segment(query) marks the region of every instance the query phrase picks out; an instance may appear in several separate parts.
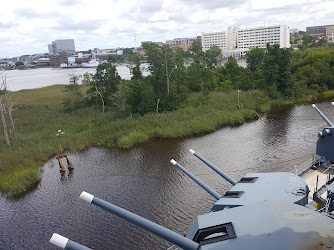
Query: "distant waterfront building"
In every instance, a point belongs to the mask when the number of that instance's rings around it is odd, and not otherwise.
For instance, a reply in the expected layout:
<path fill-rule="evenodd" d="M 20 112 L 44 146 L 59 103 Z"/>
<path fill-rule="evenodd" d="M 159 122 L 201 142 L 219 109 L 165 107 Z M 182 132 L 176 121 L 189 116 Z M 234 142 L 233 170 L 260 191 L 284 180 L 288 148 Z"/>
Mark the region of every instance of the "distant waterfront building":
<path fill-rule="evenodd" d="M 213 46 L 218 46 L 222 51 L 223 57 L 227 57 L 231 56 L 236 57 L 242 57 L 252 48 L 266 48 L 268 42 L 270 45 L 279 44 L 281 48 L 286 48 L 290 47 L 290 36 L 289 27 L 286 25 L 282 25 L 270 26 L 262 25 L 257 28 L 248 28 L 246 29 L 241 26 L 228 27 L 227 31 L 213 32 L 202 32 L 202 48 L 204 52 L 209 49 Z"/>
<path fill-rule="evenodd" d="M 49 55 L 54 56 L 62 54 L 66 54 L 71 55 L 75 54 L 75 47 L 74 40 L 72 39 L 60 39 L 58 40 L 52 41 L 52 44 L 49 44 L 48 47 L 49 51 Z"/>
<path fill-rule="evenodd" d="M 13 66 L 14 63 L 7 59 L 0 59 L 0 68 L 6 68 L 12 66 Z"/>
<path fill-rule="evenodd" d="M 333 43 L 334 31 L 334 25 L 324 25 L 320 26 L 316 26 L 306 27 L 306 33 L 315 37 L 327 39 L 328 43 Z"/>
<path fill-rule="evenodd" d="M 49 58 L 49 62 L 51 66 L 59 66 L 64 63 L 66 64 L 68 63 L 68 59 L 66 55 L 60 55 L 58 56 L 52 56 Z"/>
<path fill-rule="evenodd" d="M 172 40 L 167 40 L 166 43 L 168 45 L 172 48 L 174 49 L 178 49 L 179 48 L 184 50 L 185 51 L 189 50 L 191 46 L 194 41 L 197 41 L 197 37 L 193 37 L 191 38 L 176 38 Z"/>
<path fill-rule="evenodd" d="M 306 33 L 313 36 L 325 36 L 326 34 L 326 26 L 312 26 L 310 27 L 306 27 Z"/>
<path fill-rule="evenodd" d="M 290 35 L 297 37 L 299 34 L 299 29 L 290 29 Z"/>

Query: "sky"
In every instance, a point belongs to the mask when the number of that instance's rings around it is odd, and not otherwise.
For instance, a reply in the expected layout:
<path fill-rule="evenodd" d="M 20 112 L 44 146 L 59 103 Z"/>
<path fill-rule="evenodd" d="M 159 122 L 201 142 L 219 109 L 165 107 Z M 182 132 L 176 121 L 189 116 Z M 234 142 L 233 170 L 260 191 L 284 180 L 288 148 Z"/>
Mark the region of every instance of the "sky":
<path fill-rule="evenodd" d="M 243 25 L 247 28 L 258 27 L 260 23 L 266 23 L 270 26 L 279 24 L 305 31 L 307 26 L 334 24 L 334 0 L 328 0 L 232 0 L 113 0 L 7 0 L 0 3 L 0 58 L 13 57 L 27 54 L 48 53 L 48 44 L 57 39 L 74 39 L 77 51 L 98 48 L 102 49 L 110 48 L 139 46 L 142 41 L 164 42 L 178 37 L 196 37 L 203 32 L 218 31 L 224 31 L 227 27 Z"/>

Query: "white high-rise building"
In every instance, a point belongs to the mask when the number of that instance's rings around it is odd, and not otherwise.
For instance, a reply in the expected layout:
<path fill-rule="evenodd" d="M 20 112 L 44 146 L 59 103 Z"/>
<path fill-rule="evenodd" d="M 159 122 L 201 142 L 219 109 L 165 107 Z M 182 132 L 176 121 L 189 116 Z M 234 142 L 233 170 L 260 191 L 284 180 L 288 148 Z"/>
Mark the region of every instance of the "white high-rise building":
<path fill-rule="evenodd" d="M 267 43 L 271 44 L 269 45 L 279 44 L 281 48 L 288 48 L 290 45 L 290 36 L 289 27 L 286 25 L 269 26 L 263 25 L 257 28 L 250 28 L 246 29 L 239 27 L 241 26 L 228 27 L 226 32 L 224 31 L 220 32 L 202 33 L 202 48 L 204 52 L 209 49 L 213 46 L 217 46 L 221 48 L 223 57 L 235 56 L 240 57 L 244 56 L 247 51 L 252 48 L 266 48 Z"/>
<path fill-rule="evenodd" d="M 220 32 L 214 32 L 202 33 L 202 45 L 203 51 L 209 50 L 212 46 L 218 46 L 221 50 L 225 50 L 226 48 L 226 32 L 224 31 Z"/>
<path fill-rule="evenodd" d="M 249 29 L 239 30 L 238 33 L 238 48 L 242 49 L 243 48 L 253 48 L 257 47 L 262 48 L 266 48 L 267 43 L 271 44 L 269 45 L 279 44 L 281 48 L 288 48 L 290 45 L 290 36 L 289 27 L 286 25 L 276 25 L 278 26 L 262 27 Z"/>

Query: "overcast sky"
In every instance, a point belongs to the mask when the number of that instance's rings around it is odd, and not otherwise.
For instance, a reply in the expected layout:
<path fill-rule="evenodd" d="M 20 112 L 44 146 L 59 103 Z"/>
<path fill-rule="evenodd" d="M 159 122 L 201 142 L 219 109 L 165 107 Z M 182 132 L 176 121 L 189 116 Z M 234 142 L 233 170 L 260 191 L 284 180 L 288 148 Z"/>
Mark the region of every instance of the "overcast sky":
<path fill-rule="evenodd" d="M 307 26 L 334 24 L 334 0 L 328 0 L 232 0 L 106 0 L 2 0 L 0 7 L 0 58 L 17 56 L 27 54 L 43 53 L 48 52 L 48 44 L 57 39 L 75 39 L 76 51 L 97 48 L 133 47 L 139 46 L 141 41 L 164 41 L 180 37 L 194 37 L 204 32 L 226 30 L 227 26 L 243 25 L 247 28 L 257 27 L 261 23 L 268 23 L 268 25 L 287 24 L 291 28 L 297 28 L 305 31 Z"/>

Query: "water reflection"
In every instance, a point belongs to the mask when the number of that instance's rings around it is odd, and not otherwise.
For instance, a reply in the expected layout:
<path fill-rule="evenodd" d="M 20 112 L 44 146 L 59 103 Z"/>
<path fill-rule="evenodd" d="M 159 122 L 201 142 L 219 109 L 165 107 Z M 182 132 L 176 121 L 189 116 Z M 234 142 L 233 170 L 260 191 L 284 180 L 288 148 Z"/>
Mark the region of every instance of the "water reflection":
<path fill-rule="evenodd" d="M 43 166 L 42 179 L 31 191 L 20 197 L 14 198 L 0 198 L 0 246 L 4 249 L 58 249 L 47 243 L 54 232 L 62 234 L 77 242 L 82 242 L 78 230 L 73 208 L 76 212 L 86 244 L 90 247 L 97 249 L 166 249 L 170 244 L 125 221 L 79 199 L 80 192 L 86 191 L 178 232 L 185 232 L 196 216 L 209 211 L 214 201 L 212 197 L 170 163 L 172 157 L 217 191 L 222 194 L 232 186 L 187 151 L 191 148 L 237 180 L 249 172 L 280 171 L 291 171 L 293 166 L 306 159 L 314 153 L 317 133 L 326 125 L 311 106 L 297 106 L 265 116 L 242 126 L 225 128 L 213 133 L 186 139 L 156 140 L 137 146 L 130 150 L 94 148 L 81 152 L 69 153 L 75 168 L 71 173 L 67 168 L 63 177 L 59 172 L 59 165 L 57 159 L 52 159 Z M 334 117 L 334 109 L 327 102 L 318 106 L 330 119 Z"/>

